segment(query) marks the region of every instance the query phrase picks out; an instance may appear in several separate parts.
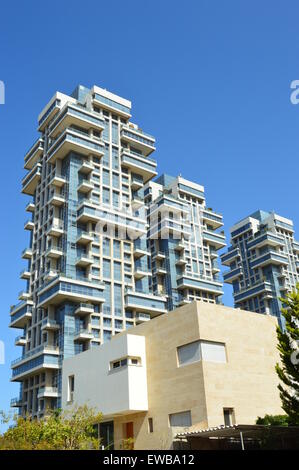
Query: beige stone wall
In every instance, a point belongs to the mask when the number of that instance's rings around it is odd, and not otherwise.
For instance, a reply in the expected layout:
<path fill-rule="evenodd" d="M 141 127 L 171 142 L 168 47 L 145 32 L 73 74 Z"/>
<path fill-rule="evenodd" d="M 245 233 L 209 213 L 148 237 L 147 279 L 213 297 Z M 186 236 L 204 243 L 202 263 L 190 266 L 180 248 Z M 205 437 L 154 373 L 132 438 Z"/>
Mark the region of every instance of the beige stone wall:
<path fill-rule="evenodd" d="M 115 418 L 114 422 L 115 426 L 115 444 L 118 449 L 124 437 L 124 423 L 133 421 L 134 429 L 135 449 L 165 449 L 170 448 L 174 435 L 181 429 L 170 429 L 168 414 L 191 410 L 192 424 L 201 423 L 202 428 L 224 424 L 223 415 L 223 407 L 234 408 L 236 421 L 240 424 L 249 424 L 254 423 L 258 415 L 282 413 L 277 387 L 278 382 L 274 367 L 279 358 L 276 348 L 276 320 L 272 317 L 201 302 L 195 302 L 129 330 L 131 334 L 139 334 L 146 336 L 147 375 L 149 412 Z M 220 364 L 202 361 L 182 367 L 178 367 L 177 358 L 177 347 L 199 339 L 226 343 L 227 364 Z M 153 418 L 154 432 L 148 433 L 148 416 Z"/>

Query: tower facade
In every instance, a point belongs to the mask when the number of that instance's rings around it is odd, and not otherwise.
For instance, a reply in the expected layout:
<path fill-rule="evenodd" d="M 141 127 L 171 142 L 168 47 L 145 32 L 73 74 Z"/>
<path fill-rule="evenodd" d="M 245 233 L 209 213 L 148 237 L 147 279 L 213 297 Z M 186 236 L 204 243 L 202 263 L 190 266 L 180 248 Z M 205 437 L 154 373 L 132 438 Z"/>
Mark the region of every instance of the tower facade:
<path fill-rule="evenodd" d="M 294 289 L 299 279 L 298 273 L 299 269 L 299 244 L 294 238 L 294 231 L 293 222 L 272 212 L 258 211 L 240 221 L 231 228 L 231 245 L 221 257 L 222 264 L 230 267 L 224 274 L 224 281 L 233 285 L 233 291 L 235 306 L 244 309 L 276 316 L 283 327 L 283 319 L 280 314 L 281 304 L 280 297 L 284 297 L 287 292 Z"/>

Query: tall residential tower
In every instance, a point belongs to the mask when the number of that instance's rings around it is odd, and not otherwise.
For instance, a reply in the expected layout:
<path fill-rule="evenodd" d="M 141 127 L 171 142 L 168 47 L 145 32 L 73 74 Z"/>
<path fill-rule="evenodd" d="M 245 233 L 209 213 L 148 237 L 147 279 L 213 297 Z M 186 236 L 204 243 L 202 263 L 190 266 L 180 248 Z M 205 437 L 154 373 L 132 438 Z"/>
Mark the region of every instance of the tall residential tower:
<path fill-rule="evenodd" d="M 12 401 L 12 406 L 18 406 L 21 414 L 28 412 L 37 417 L 43 416 L 46 409 L 59 407 L 61 403 L 61 369 L 63 359 L 97 346 L 123 330 L 162 314 L 182 302 L 198 297 L 214 303 L 222 292 L 222 286 L 217 277 L 216 250 L 224 244 L 224 235 L 213 233 L 214 229 L 222 225 L 222 217 L 206 209 L 202 188 L 181 178 L 163 178 L 154 183 L 150 182 L 157 176 L 156 161 L 149 156 L 155 149 L 155 139 L 131 122 L 131 102 L 96 86 L 90 89 L 79 85 L 71 96 L 57 92 L 40 114 L 38 121 L 39 137 L 25 156 L 25 168 L 28 172 L 22 182 L 22 192 L 32 197 L 25 209 L 32 214 L 24 226 L 30 233 L 29 247 L 24 249 L 22 256 L 29 263 L 20 275 L 26 282 L 26 288 L 19 295 L 20 302 L 11 307 L 11 327 L 22 329 L 22 335 L 16 338 L 16 344 L 22 347 L 22 357 L 12 362 L 12 380 L 20 383 L 20 395 Z M 165 204 L 172 208 L 170 217 L 180 215 L 175 227 L 170 220 L 169 239 L 160 244 L 150 238 L 151 185 L 159 193 L 157 201 L 164 215 Z M 165 277 L 157 264 L 167 256 Z M 188 207 L 192 209 L 192 219 L 186 218 Z"/>
<path fill-rule="evenodd" d="M 281 325 L 283 325 L 283 318 L 280 313 L 281 307 L 280 297 L 284 297 L 287 292 L 295 288 L 296 284 L 299 280 L 299 244 L 294 238 L 293 222 L 272 212 L 267 212 L 259 210 L 234 225 L 231 229 L 231 245 L 226 253 L 221 256 L 222 264 L 229 266 L 229 270 L 224 273 L 224 281 L 233 285 L 233 291 L 235 306 L 243 309 L 272 315 L 277 317 Z"/>

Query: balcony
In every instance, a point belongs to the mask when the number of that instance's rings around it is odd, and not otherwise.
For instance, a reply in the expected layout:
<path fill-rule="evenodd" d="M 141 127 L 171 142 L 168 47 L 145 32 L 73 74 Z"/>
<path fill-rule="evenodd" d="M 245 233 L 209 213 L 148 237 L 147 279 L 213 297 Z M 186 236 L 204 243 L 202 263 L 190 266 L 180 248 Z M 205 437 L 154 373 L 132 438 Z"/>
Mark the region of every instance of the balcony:
<path fill-rule="evenodd" d="M 299 253 L 299 242 L 298 242 L 294 240 L 293 243 L 293 250 L 297 253 Z"/>
<path fill-rule="evenodd" d="M 125 307 L 140 312 L 149 313 L 152 317 L 157 315 L 162 314 L 167 312 L 166 305 L 166 297 L 162 296 L 158 296 L 128 289 L 125 293 Z"/>
<path fill-rule="evenodd" d="M 178 290 L 188 288 L 214 293 L 218 296 L 223 294 L 222 285 L 221 283 L 211 279 L 205 279 L 204 276 L 198 276 L 198 277 L 186 274 L 177 278 L 177 286 Z"/>
<path fill-rule="evenodd" d="M 78 234 L 76 242 L 77 243 L 84 245 L 86 245 L 92 242 L 94 238 L 91 232 L 87 232 L 82 230 L 78 230 Z"/>
<path fill-rule="evenodd" d="M 22 193 L 33 196 L 36 188 L 41 178 L 41 164 L 37 163 L 27 175 L 23 178 L 22 183 Z"/>
<path fill-rule="evenodd" d="M 52 244 L 47 248 L 45 255 L 50 258 L 57 259 L 64 255 L 62 246 L 58 245 Z"/>
<path fill-rule="evenodd" d="M 51 119 L 53 119 L 55 116 L 60 110 L 61 104 L 61 100 L 57 98 L 55 98 L 52 102 L 46 109 L 45 111 L 40 118 L 38 123 L 39 125 L 38 131 L 44 131 L 44 130 Z"/>
<path fill-rule="evenodd" d="M 76 316 L 82 317 L 90 315 L 94 313 L 94 308 L 93 304 L 84 303 L 80 303 L 74 312 Z"/>
<path fill-rule="evenodd" d="M 53 236 L 58 237 L 64 234 L 64 224 L 62 220 L 54 220 L 46 232 L 48 236 Z"/>
<path fill-rule="evenodd" d="M 79 169 L 79 172 L 84 174 L 88 174 L 92 172 L 94 168 L 94 166 L 91 162 L 84 160 L 82 163 L 82 164 Z"/>
<path fill-rule="evenodd" d="M 154 256 L 155 259 L 158 260 L 164 260 L 166 257 L 164 252 L 158 251 Z"/>
<path fill-rule="evenodd" d="M 30 271 L 27 269 L 25 269 L 21 271 L 20 274 L 20 278 L 24 280 L 29 280 L 30 278 Z"/>
<path fill-rule="evenodd" d="M 183 266 L 187 264 L 187 261 L 182 257 L 178 257 L 180 258 L 176 258 L 175 264 L 179 266 Z"/>
<path fill-rule="evenodd" d="M 253 268 L 265 266 L 270 264 L 281 265 L 288 265 L 288 259 L 286 256 L 274 251 L 270 251 L 270 252 L 264 254 L 256 258 L 252 259 L 250 263 L 252 269 Z"/>
<path fill-rule="evenodd" d="M 270 232 L 265 232 L 258 235 L 255 235 L 254 239 L 247 243 L 247 248 L 250 249 L 260 248 L 264 246 L 270 246 L 275 247 L 284 246 L 284 239 Z"/>
<path fill-rule="evenodd" d="M 31 220 L 27 220 L 24 225 L 24 229 L 27 230 L 34 230 L 34 222 Z"/>
<path fill-rule="evenodd" d="M 60 369 L 59 360 L 59 349 L 57 346 L 49 345 L 41 345 L 27 352 L 17 359 L 11 362 L 12 374 L 12 381 L 18 381 L 26 376 L 31 375 L 33 371 L 36 373 L 41 372 L 47 369 Z"/>
<path fill-rule="evenodd" d="M 26 206 L 25 210 L 28 212 L 33 213 L 34 213 L 36 205 L 35 207 L 35 204 L 33 202 L 29 202 Z"/>
<path fill-rule="evenodd" d="M 24 166 L 25 169 L 30 170 L 39 162 L 43 154 L 44 144 L 44 142 L 40 137 L 33 145 L 27 153 L 24 158 L 25 165 Z"/>
<path fill-rule="evenodd" d="M 19 302 L 17 305 L 13 305 L 10 310 L 11 321 L 9 326 L 12 328 L 22 328 L 26 325 L 28 320 L 32 318 L 32 311 L 33 303 L 30 299 L 25 301 Z"/>
<path fill-rule="evenodd" d="M 76 266 L 81 267 L 86 267 L 92 264 L 93 264 L 93 257 L 86 253 L 82 252 L 83 253 L 79 253 L 77 257 L 75 262 Z"/>
<path fill-rule="evenodd" d="M 61 193 L 55 192 L 53 192 L 50 197 L 49 202 L 51 205 L 59 207 L 66 203 L 65 195 Z"/>
<path fill-rule="evenodd" d="M 234 297 L 235 303 L 237 303 L 243 301 L 261 294 L 263 294 L 268 298 L 272 298 L 275 293 L 270 282 L 264 281 L 266 282 L 259 282 L 243 289 L 238 292 L 234 293 Z"/>
<path fill-rule="evenodd" d="M 98 93 L 94 93 L 93 96 L 93 104 L 97 105 L 98 104 L 99 104 L 101 108 L 105 108 L 109 111 L 119 114 L 126 118 L 130 118 L 131 116 L 129 107 L 121 103 L 117 102 L 110 98 L 105 97 Z"/>
<path fill-rule="evenodd" d="M 156 170 L 157 166 L 157 161 L 147 158 L 142 155 L 138 155 L 133 153 L 126 149 L 122 149 L 121 160 L 122 166 L 127 168 L 131 171 L 143 177 L 143 184 L 150 180 L 158 174 Z"/>
<path fill-rule="evenodd" d="M 169 238 L 170 235 L 172 235 L 174 239 L 180 239 L 184 235 L 185 239 L 191 235 L 191 231 L 190 226 L 186 225 L 183 220 L 178 219 L 174 219 L 167 217 L 163 217 L 162 221 L 158 221 L 157 217 L 154 221 L 151 221 L 149 235 L 150 239 L 155 239 L 159 238 L 164 239 Z"/>
<path fill-rule="evenodd" d="M 105 301 L 103 294 L 104 286 L 102 283 L 88 280 L 80 280 L 72 279 L 62 275 L 58 276 L 38 291 L 38 307 L 46 307 L 50 305 L 56 305 L 64 301 L 69 301 L 78 303 L 83 302 L 88 302 L 90 301 L 96 304 L 99 304 Z"/>
<path fill-rule="evenodd" d="M 10 403 L 10 407 L 22 407 L 22 399 L 20 397 L 16 397 L 12 399 L 11 399 Z"/>
<path fill-rule="evenodd" d="M 28 260 L 30 260 L 32 256 L 33 253 L 31 248 L 25 248 L 22 252 L 22 258 Z"/>
<path fill-rule="evenodd" d="M 225 235 L 221 233 L 218 233 L 210 231 L 207 229 L 206 229 L 202 231 L 203 240 L 209 243 L 218 249 L 222 248 L 226 246 Z"/>
<path fill-rule="evenodd" d="M 211 226 L 215 229 L 219 228 L 219 227 L 223 226 L 223 219 L 222 215 L 220 215 L 208 209 L 204 209 L 202 215 L 203 219 L 205 223 Z"/>
<path fill-rule="evenodd" d="M 51 123 L 49 134 L 52 138 L 56 138 L 59 134 L 72 125 L 77 126 L 86 130 L 93 129 L 100 131 L 104 130 L 104 119 L 91 113 L 86 109 L 77 106 L 72 104 L 67 104 L 62 110 L 56 119 Z"/>
<path fill-rule="evenodd" d="M 82 179 L 79 179 L 78 192 L 85 193 L 87 193 L 91 191 L 94 187 L 93 183 L 89 180 L 84 178 L 80 178 Z"/>
<path fill-rule="evenodd" d="M 121 132 L 120 136 L 123 141 L 127 142 L 135 148 L 139 149 L 146 156 L 152 153 L 155 149 L 155 138 L 145 133 L 140 129 L 134 126 L 128 125 L 122 125 Z"/>
<path fill-rule="evenodd" d="M 22 290 L 22 291 L 19 292 L 18 296 L 19 300 L 28 300 L 32 298 L 30 297 L 32 297 L 30 293 L 27 292 Z"/>
<path fill-rule="evenodd" d="M 163 266 L 157 266 L 156 269 L 156 274 L 161 275 L 166 275 L 167 273 L 167 269 Z"/>
<path fill-rule="evenodd" d="M 56 331 L 60 329 L 60 325 L 55 320 L 48 318 L 44 318 L 42 322 L 41 329 L 47 331 Z"/>
<path fill-rule="evenodd" d="M 142 188 L 144 184 L 143 179 L 143 177 L 135 174 L 132 174 L 131 177 L 131 187 L 134 191 Z"/>
<path fill-rule="evenodd" d="M 137 210 L 144 205 L 144 199 L 136 195 L 132 195 L 132 199 L 131 201 L 133 210 Z"/>
<path fill-rule="evenodd" d="M 149 314 L 143 313 L 136 313 L 135 318 L 135 320 L 136 324 L 140 324 L 148 321 L 152 318 L 151 317 Z"/>
<path fill-rule="evenodd" d="M 93 335 L 92 332 L 87 329 L 80 329 L 75 332 L 74 340 L 75 342 L 79 342 L 81 343 L 91 341 L 89 340 L 93 339 Z"/>
<path fill-rule="evenodd" d="M 227 252 L 222 254 L 220 258 L 223 265 L 230 266 L 230 265 L 234 260 L 240 256 L 240 251 L 238 247 L 235 248 L 231 247 Z"/>
<path fill-rule="evenodd" d="M 53 387 L 48 386 L 44 387 L 40 387 L 38 390 L 38 393 L 37 398 L 57 398 L 59 395 L 58 389 L 57 387 Z"/>
<path fill-rule="evenodd" d="M 25 336 L 24 335 L 20 335 L 15 338 L 15 346 L 25 346 L 27 344 L 27 340 Z"/>
<path fill-rule="evenodd" d="M 140 240 L 135 240 L 133 247 L 133 255 L 135 259 L 141 258 L 141 257 L 150 255 L 150 252 L 147 250 L 146 243 L 140 243 Z"/>
<path fill-rule="evenodd" d="M 243 270 L 241 267 L 237 267 L 237 268 L 230 270 L 227 271 L 223 273 L 223 278 L 226 283 L 231 283 L 236 280 L 242 275 L 243 275 Z"/>
<path fill-rule="evenodd" d="M 102 157 L 104 153 L 103 149 L 104 145 L 103 142 L 90 138 L 88 134 L 84 135 L 72 129 L 66 129 L 52 144 L 48 151 L 48 163 L 55 163 L 57 159 L 61 160 L 65 158 L 71 151 L 78 154 L 87 156 L 94 155 L 100 157 Z"/>
<path fill-rule="evenodd" d="M 51 185 L 55 186 L 60 188 L 61 187 L 65 185 L 67 181 L 66 176 L 61 174 L 57 172 L 56 171 L 50 182 Z"/>
<path fill-rule="evenodd" d="M 186 247 L 182 240 L 179 240 L 177 244 L 176 246 L 175 244 L 174 250 L 178 251 L 182 251 L 185 250 Z"/>
<path fill-rule="evenodd" d="M 53 269 L 49 269 L 49 270 L 45 272 L 44 277 L 45 280 L 48 281 L 52 280 L 53 279 L 58 276 L 59 272 L 59 271 Z"/>

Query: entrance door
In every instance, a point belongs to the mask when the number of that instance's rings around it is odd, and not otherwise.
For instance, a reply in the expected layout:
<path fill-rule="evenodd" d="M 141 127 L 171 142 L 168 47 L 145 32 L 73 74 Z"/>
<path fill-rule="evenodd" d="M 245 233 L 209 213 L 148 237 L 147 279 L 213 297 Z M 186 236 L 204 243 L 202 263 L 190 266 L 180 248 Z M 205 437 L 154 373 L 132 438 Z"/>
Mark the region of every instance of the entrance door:
<path fill-rule="evenodd" d="M 113 421 L 109 421 L 111 422 L 105 422 L 100 424 L 100 428 L 101 448 L 103 445 L 105 450 L 113 450 L 114 448 L 114 426 Z"/>

